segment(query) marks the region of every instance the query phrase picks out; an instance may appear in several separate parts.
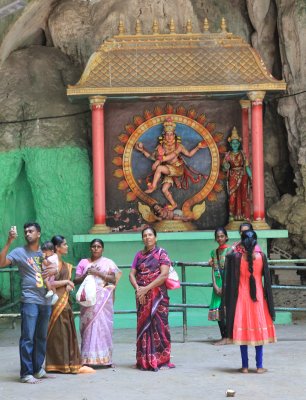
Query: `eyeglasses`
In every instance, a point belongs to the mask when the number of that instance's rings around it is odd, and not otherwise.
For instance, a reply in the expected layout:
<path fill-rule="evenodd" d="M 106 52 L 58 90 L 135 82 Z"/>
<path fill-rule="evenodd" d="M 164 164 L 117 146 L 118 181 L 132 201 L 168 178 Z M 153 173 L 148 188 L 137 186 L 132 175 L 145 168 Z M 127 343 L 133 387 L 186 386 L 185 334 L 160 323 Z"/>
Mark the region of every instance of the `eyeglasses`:
<path fill-rule="evenodd" d="M 100 245 L 95 245 L 91 246 L 91 248 L 102 248 L 102 246 Z"/>

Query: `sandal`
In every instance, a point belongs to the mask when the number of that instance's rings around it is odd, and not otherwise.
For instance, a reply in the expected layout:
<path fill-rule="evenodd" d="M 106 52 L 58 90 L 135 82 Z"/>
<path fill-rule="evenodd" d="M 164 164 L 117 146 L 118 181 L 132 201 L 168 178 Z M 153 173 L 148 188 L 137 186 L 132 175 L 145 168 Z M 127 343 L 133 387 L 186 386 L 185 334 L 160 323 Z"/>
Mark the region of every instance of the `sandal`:
<path fill-rule="evenodd" d="M 266 368 L 257 368 L 257 372 L 258 374 L 262 374 L 268 371 Z"/>
<path fill-rule="evenodd" d="M 41 379 L 37 379 L 32 375 L 27 375 L 25 376 L 21 378 L 20 377 L 20 381 L 21 383 L 34 384 L 38 384 L 42 382 L 42 380 Z"/>

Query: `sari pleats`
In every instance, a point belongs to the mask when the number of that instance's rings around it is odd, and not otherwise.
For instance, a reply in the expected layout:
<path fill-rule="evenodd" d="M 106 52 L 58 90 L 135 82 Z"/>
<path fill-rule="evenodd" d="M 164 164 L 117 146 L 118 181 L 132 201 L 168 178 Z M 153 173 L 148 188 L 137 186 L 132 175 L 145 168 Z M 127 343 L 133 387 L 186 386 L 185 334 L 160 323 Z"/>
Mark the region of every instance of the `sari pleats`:
<path fill-rule="evenodd" d="M 73 313 L 69 301 L 69 296 L 64 287 L 57 290 L 60 297 L 58 301 L 53 308 L 50 320 L 48 332 L 46 360 L 46 371 L 52 371 L 64 373 L 78 373 L 81 366 L 80 352 L 78 347 L 77 336 L 74 321 Z M 70 279 L 72 266 L 66 263 L 63 263 L 62 268 L 59 274 L 58 280 Z"/>
<path fill-rule="evenodd" d="M 114 285 L 109 285 L 104 288 L 100 287 L 97 291 L 97 301 L 95 306 L 81 308 L 81 322 L 80 331 L 82 339 L 81 354 L 83 364 L 94 365 L 112 365 L 112 353 L 113 345 L 112 341 L 113 327 L 113 295 Z"/>

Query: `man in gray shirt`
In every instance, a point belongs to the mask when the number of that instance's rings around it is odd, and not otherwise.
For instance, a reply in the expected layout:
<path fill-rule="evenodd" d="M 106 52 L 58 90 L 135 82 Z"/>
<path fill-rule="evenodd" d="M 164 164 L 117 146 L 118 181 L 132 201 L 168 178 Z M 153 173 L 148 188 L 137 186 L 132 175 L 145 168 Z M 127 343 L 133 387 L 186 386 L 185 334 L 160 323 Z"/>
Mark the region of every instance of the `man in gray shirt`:
<path fill-rule="evenodd" d="M 0 266 L 5 267 L 11 265 L 17 265 L 21 278 L 21 335 L 19 344 L 20 360 L 21 364 L 20 377 L 22 383 L 40 383 L 42 378 L 47 377 L 45 370 L 43 368 L 46 350 L 46 343 L 49 319 L 51 312 L 51 300 L 45 297 L 46 291 L 43 280 L 41 267 L 42 263 L 42 253 L 40 247 L 40 243 L 41 229 L 39 224 L 34 222 L 29 222 L 24 225 L 24 233 L 26 244 L 24 247 L 18 247 L 13 250 L 7 255 L 10 245 L 16 238 L 17 234 L 15 230 L 11 229 L 6 243 L 0 254 Z M 50 273 L 52 274 L 56 272 L 56 268 L 51 268 Z"/>

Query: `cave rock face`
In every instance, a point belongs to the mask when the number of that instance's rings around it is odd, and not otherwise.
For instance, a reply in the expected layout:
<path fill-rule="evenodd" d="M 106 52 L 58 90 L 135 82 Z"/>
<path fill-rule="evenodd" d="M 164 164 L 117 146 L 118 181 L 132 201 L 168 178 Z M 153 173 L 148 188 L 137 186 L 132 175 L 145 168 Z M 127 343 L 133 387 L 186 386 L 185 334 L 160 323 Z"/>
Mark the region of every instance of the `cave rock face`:
<path fill-rule="evenodd" d="M 13 52 L 1 66 L 0 101 L 1 119 L 10 122 L 17 121 L 21 122 L 4 124 L 0 132 L 1 143 L 0 148 L 2 152 L 23 147 L 60 147 L 68 145 L 77 145 L 85 147 L 86 143 L 86 132 L 84 115 L 63 118 L 65 115 L 82 113 L 84 106 L 78 104 L 73 106 L 68 100 L 66 94 L 66 86 L 76 80 L 80 74 L 80 67 L 73 64 L 66 55 L 59 50 L 54 48 L 41 46 L 31 46 L 31 47 Z"/>
<path fill-rule="evenodd" d="M 193 27 L 195 31 L 199 31 L 198 21 L 194 12 L 193 6 L 191 0 L 130 0 L 126 1 L 110 0 L 89 2 L 85 2 L 80 0 L 65 0 L 60 2 L 53 10 L 49 17 L 49 28 L 54 45 L 59 48 L 75 60 L 83 64 L 88 60 L 90 56 L 101 44 L 106 39 L 118 34 L 118 24 L 121 19 L 124 23 L 127 34 L 135 34 L 135 29 L 136 19 L 141 20 L 142 30 L 144 34 L 152 33 L 153 18 L 159 22 L 160 31 L 168 34 L 170 18 L 173 18 L 174 23 L 178 32 L 184 32 L 187 19 L 190 18 L 193 22 Z"/>
<path fill-rule="evenodd" d="M 157 19 L 161 33 L 168 33 L 170 18 L 174 21 L 176 32 L 184 32 L 187 19 L 191 19 L 194 32 L 203 31 L 203 18 L 208 17 L 211 31 L 218 31 L 222 17 L 226 18 L 229 31 L 241 36 L 258 50 L 267 66 L 277 79 L 284 77 L 288 85 L 288 96 L 278 99 L 265 98 L 264 116 L 265 172 L 266 204 L 271 224 L 275 222 L 287 228 L 292 236 L 297 254 L 303 254 L 301 248 L 306 246 L 305 222 L 306 186 L 306 59 L 305 45 L 306 29 L 306 2 L 291 0 L 231 0 L 219 2 L 208 0 L 96 0 L 89 1 L 76 0 L 32 0 L 24 10 L 2 34 L 0 52 L 1 74 L 0 89 L 1 121 L 28 121 L 2 125 L 0 132 L 2 157 L 6 152 L 26 148 L 56 148 L 74 146 L 88 151 L 88 115 L 82 113 L 89 111 L 88 104 L 69 104 L 66 95 L 66 86 L 77 82 L 89 58 L 105 39 L 117 34 L 119 21 L 123 20 L 127 34 L 135 34 L 136 19 L 140 19 L 144 35 L 151 32 L 153 20 Z M 65 118 L 43 119 L 44 116 L 62 116 L 69 114 L 76 114 Z M 89 160 L 86 169 L 90 171 Z"/>

